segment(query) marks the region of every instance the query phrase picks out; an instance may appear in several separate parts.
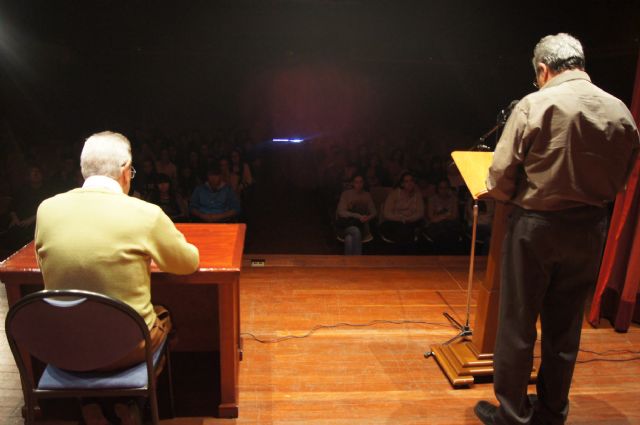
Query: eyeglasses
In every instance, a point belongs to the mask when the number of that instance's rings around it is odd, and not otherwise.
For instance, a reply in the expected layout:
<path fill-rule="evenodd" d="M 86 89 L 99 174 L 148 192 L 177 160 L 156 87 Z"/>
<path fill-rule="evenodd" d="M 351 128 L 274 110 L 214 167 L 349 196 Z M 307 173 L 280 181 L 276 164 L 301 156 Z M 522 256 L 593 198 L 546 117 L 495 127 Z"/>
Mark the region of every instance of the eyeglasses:
<path fill-rule="evenodd" d="M 136 172 L 135 168 L 131 165 L 130 167 L 131 179 L 134 179 L 136 174 Z"/>

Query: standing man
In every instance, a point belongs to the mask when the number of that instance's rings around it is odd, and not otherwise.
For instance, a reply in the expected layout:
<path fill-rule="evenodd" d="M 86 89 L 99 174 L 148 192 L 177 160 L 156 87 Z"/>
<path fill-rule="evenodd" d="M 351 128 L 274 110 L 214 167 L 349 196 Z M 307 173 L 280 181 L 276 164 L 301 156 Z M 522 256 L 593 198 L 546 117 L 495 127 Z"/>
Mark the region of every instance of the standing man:
<path fill-rule="evenodd" d="M 127 138 L 118 133 L 102 132 L 91 136 L 85 142 L 80 159 L 82 174 L 85 179 L 84 186 L 42 201 L 37 211 L 35 241 L 36 252 L 46 289 L 82 289 L 104 294 L 127 303 L 139 313 L 149 327 L 153 351 L 158 348 L 171 328 L 171 320 L 165 309 L 151 305 L 150 278 L 150 264 L 152 259 L 162 271 L 178 274 L 188 274 L 196 271 L 199 263 L 199 250 L 188 242 L 159 207 L 127 195 L 136 170 L 132 167 L 131 147 Z M 144 340 L 129 355 L 104 369 L 117 370 L 142 362 L 144 358 Z M 106 424 L 97 405 L 83 406 L 84 422 L 92 424 Z"/>
<path fill-rule="evenodd" d="M 622 102 L 594 85 L 584 70 L 585 61 L 581 43 L 566 33 L 543 37 L 534 49 L 533 63 L 538 91 L 527 96 L 516 105 L 497 144 L 487 183 L 490 197 L 515 204 L 503 245 L 499 318 L 494 358 L 494 389 L 500 407 L 481 400 L 475 407 L 476 416 L 485 424 L 564 424 L 569 410 L 568 396 L 579 347 L 585 300 L 589 289 L 596 281 L 605 234 L 607 212 L 605 207 L 623 187 L 640 143 L 637 129 L 629 111 Z M 542 329 L 542 357 L 537 383 L 537 395 L 527 395 L 527 386 L 533 366 L 533 351 L 537 336 L 536 322 L 539 315 Z"/>

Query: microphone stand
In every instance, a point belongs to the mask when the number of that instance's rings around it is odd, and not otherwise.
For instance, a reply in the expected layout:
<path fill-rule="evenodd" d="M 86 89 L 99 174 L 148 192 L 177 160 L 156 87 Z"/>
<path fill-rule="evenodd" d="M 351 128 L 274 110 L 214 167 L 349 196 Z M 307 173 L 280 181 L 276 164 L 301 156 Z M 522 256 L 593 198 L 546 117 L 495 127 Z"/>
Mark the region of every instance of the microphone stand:
<path fill-rule="evenodd" d="M 478 200 L 474 198 L 472 229 L 470 253 L 466 307 L 466 316 L 464 325 L 457 321 L 452 315 L 447 312 L 443 312 L 444 316 L 454 328 L 458 330 L 457 334 L 442 344 L 442 346 L 447 346 L 460 339 L 467 340 L 474 334 L 470 326 L 470 310 L 472 287 L 474 274 L 476 241 L 477 235 L 478 207 Z M 480 137 L 476 143 L 469 148 L 469 151 L 491 151 L 492 149 L 484 143 L 487 138 L 497 132 L 500 128 L 504 126 L 507 120 L 513 106 L 517 102 L 513 101 L 510 106 L 502 110 L 498 113 L 496 125 Z M 428 351 L 424 353 L 424 357 L 428 358 L 435 355 L 434 351 Z"/>
<path fill-rule="evenodd" d="M 470 259 L 468 277 L 468 281 L 466 307 L 466 318 L 464 326 L 454 318 L 447 312 L 443 312 L 444 317 L 446 318 L 453 327 L 460 332 L 442 344 L 443 345 L 448 345 L 461 338 L 466 339 L 473 334 L 470 324 L 470 309 L 472 288 L 474 272 L 475 258 L 475 250 L 477 234 L 478 208 L 478 200 L 474 200 L 473 209 L 472 231 Z M 428 351 L 424 353 L 425 359 L 434 355 L 434 351 Z"/>
<path fill-rule="evenodd" d="M 499 121 L 494 127 L 484 134 L 478 139 L 478 141 L 470 150 L 492 151 L 490 147 L 484 144 L 485 140 L 490 136 L 498 131 L 504 124 L 505 123 Z"/>
<path fill-rule="evenodd" d="M 492 151 L 492 148 L 485 144 L 485 140 L 490 136 L 497 132 L 500 128 L 504 126 L 512 109 L 511 105 L 505 109 L 501 110 L 498 114 L 496 121 L 496 125 L 484 134 L 480 136 L 477 142 L 468 149 L 471 151 Z M 512 106 L 514 103 L 512 101 Z"/>
<path fill-rule="evenodd" d="M 444 316 L 458 333 L 444 343 L 431 346 L 431 350 L 424 353 L 425 358 L 433 356 L 454 387 L 470 385 L 474 383 L 474 376 L 486 376 L 493 373 L 493 360 L 485 358 L 482 353 L 478 352 L 472 341 L 473 332 L 470 325 L 470 310 L 472 289 L 474 274 L 478 216 L 478 199 L 474 199 L 472 211 L 473 215 L 468 277 L 468 283 L 466 295 L 466 315 L 464 324 L 460 323 L 449 312 L 443 312 Z M 499 112 L 496 125 L 486 133 L 479 138 L 478 142 L 471 146 L 469 151 L 493 151 L 490 147 L 484 144 L 485 140 L 504 126 L 513 108 L 519 101 L 513 101 L 509 106 Z M 482 328 L 479 334 L 482 339 Z"/>

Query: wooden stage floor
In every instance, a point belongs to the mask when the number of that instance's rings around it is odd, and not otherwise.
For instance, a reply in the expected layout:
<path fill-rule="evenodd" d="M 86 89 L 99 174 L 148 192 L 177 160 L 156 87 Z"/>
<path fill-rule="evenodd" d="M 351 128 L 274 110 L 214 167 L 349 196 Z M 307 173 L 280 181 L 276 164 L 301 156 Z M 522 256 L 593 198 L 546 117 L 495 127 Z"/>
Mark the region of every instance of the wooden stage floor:
<path fill-rule="evenodd" d="M 241 322 L 244 344 L 244 358 L 240 367 L 240 418 L 233 420 L 194 418 L 179 418 L 163 421 L 164 425 L 235 424 L 363 424 L 478 424 L 472 410 L 475 403 L 482 399 L 494 400 L 491 383 L 477 384 L 471 388 L 453 390 L 433 358 L 425 359 L 422 354 L 433 344 L 443 342 L 456 334 L 441 314 L 446 311 L 460 321 L 464 321 L 468 259 L 463 257 L 374 257 L 246 255 L 241 280 Z M 581 352 L 574 377 L 569 424 L 640 424 L 640 360 L 622 362 L 613 360 L 639 358 L 638 354 L 612 353 L 602 356 Z M 6 341 L 3 337 L 0 346 L 0 417 L 5 425 L 22 423 L 19 413 L 21 402 L 20 384 Z M 620 350 L 640 351 L 640 327 L 634 324 L 627 334 L 616 333 L 604 321 L 598 330 L 584 325 L 582 349 L 595 351 Z M 321 329 L 306 338 L 290 339 L 276 343 L 258 343 L 246 333 L 267 340 L 306 333 L 316 325 L 331 325 L 341 323 L 364 324 L 375 320 L 427 322 L 398 324 L 384 323 L 367 326 L 345 326 Z M 266 259 L 265 267 L 250 267 L 250 258 Z M 484 264 L 481 258 L 477 267 L 476 285 L 483 275 Z M 1 304 L 2 320 L 6 312 L 6 298 Z"/>

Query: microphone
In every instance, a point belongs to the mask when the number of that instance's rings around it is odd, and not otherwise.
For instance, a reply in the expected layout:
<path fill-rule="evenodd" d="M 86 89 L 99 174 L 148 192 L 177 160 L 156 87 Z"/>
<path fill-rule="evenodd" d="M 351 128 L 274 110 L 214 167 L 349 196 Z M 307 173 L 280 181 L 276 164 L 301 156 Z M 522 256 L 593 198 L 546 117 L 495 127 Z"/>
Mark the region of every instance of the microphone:
<path fill-rule="evenodd" d="M 473 151 L 475 151 L 490 152 L 494 150 L 489 146 L 485 144 L 481 141 L 474 145 L 470 150 Z"/>
<path fill-rule="evenodd" d="M 497 118 L 497 123 L 504 125 L 509 117 L 513 109 L 519 101 L 517 98 L 516 100 L 514 100 L 506 107 L 499 112 Z"/>
<path fill-rule="evenodd" d="M 474 151 L 492 151 L 493 149 L 487 144 L 485 144 L 485 140 L 490 136 L 500 129 L 505 124 L 511 113 L 514 107 L 518 104 L 519 100 L 515 99 L 508 106 L 503 109 L 499 111 L 497 118 L 497 122 L 495 126 L 490 130 L 479 138 L 477 142 L 468 149 Z"/>

